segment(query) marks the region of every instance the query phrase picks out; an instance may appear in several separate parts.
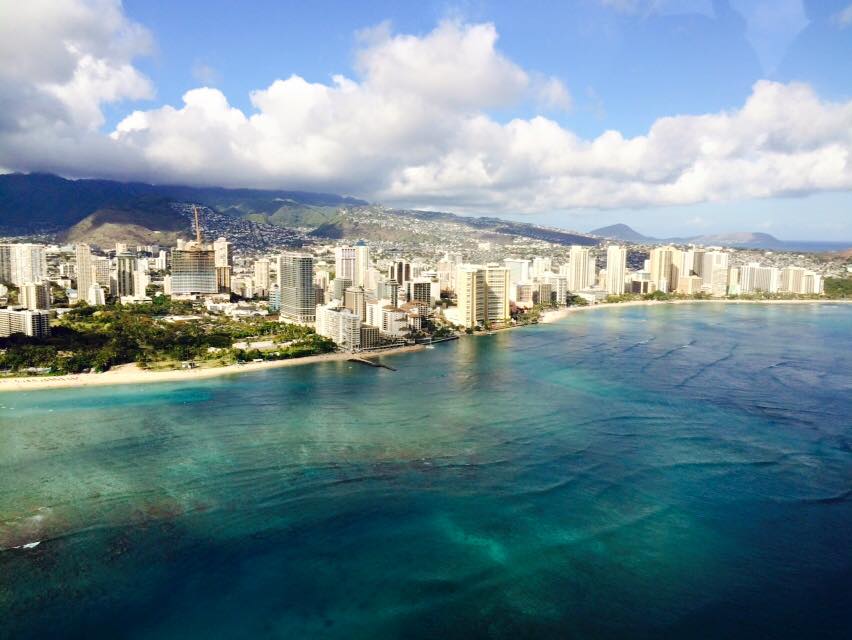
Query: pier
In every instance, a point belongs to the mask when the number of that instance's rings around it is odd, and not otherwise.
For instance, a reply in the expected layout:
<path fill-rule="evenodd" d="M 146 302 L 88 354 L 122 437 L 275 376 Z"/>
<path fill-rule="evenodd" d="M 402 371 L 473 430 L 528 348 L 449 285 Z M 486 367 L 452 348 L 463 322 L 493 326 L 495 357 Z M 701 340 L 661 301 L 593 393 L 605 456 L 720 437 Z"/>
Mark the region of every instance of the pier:
<path fill-rule="evenodd" d="M 397 369 L 385 364 L 377 362 L 372 361 L 365 358 L 356 357 L 352 357 L 347 360 L 349 362 L 354 362 L 376 368 L 383 368 L 387 369 L 391 371 L 397 371 Z"/>

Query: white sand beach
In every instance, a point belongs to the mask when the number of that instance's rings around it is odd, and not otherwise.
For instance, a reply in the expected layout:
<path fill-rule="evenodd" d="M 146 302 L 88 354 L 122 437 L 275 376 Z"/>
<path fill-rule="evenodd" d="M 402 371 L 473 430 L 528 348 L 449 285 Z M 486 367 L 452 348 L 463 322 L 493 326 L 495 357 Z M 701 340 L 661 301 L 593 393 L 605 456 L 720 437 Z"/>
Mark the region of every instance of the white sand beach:
<path fill-rule="evenodd" d="M 424 345 L 412 345 L 373 352 L 353 354 L 349 353 L 333 353 L 282 360 L 246 363 L 215 367 L 160 371 L 145 370 L 132 363 L 117 366 L 103 373 L 90 373 L 56 376 L 9 377 L 0 378 L 0 392 L 38 390 L 60 388 L 152 383 L 157 382 L 175 382 L 190 381 L 267 369 L 335 361 L 344 361 L 354 356 L 366 358 L 399 354 L 422 350 Z"/>

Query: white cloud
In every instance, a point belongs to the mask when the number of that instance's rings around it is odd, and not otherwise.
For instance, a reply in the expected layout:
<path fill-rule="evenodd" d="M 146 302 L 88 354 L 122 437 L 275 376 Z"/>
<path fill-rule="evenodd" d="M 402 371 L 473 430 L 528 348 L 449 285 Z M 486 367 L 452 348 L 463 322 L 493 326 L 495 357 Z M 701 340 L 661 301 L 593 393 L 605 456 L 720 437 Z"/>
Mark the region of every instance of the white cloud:
<path fill-rule="evenodd" d="M 144 28 L 127 20 L 118 0 L 95 0 L 87 3 L 74 0 L 29 0 L 25 3 L 0 0 L 0 12 L 4 17 L 0 22 L 0 91 L 5 113 L 0 119 L 0 130 L 12 127 L 31 128 L 44 117 L 40 124 L 69 125 L 76 129 L 95 129 L 104 124 L 100 104 L 126 99 L 153 98 L 153 89 L 147 78 L 132 66 L 132 58 L 150 51 L 153 40 Z"/>
<path fill-rule="evenodd" d="M 549 108 L 570 108 L 570 95 L 562 83 L 522 69 L 497 51 L 495 26 L 446 21 L 424 36 L 394 35 L 386 24 L 362 33 L 356 60 L 357 78 L 335 76 L 330 83 L 313 83 L 294 75 L 251 93 L 251 112 L 235 109 L 221 90 L 207 87 L 187 91 L 181 105 L 132 112 L 108 136 L 96 130 L 101 103 L 145 95 L 145 80 L 132 66 L 132 56 L 141 51 L 139 29 L 122 18 L 105 30 L 98 20 L 79 32 L 99 34 L 56 53 L 53 64 L 31 63 L 36 81 L 8 84 L 5 58 L 0 58 L 0 92 L 26 102 L 30 111 L 9 126 L 0 113 L 0 165 L 22 170 L 52 170 L 67 175 L 94 175 L 165 182 L 333 190 L 398 205 L 486 212 L 542 212 L 604 207 L 647 206 L 804 194 L 819 191 L 852 189 L 852 102 L 832 103 L 820 99 L 807 85 L 758 82 L 741 108 L 722 113 L 659 118 L 645 135 L 628 138 L 614 130 L 586 140 L 547 116 L 498 122 L 488 111 L 532 101 Z"/>
<path fill-rule="evenodd" d="M 570 93 L 562 81 L 555 77 L 551 77 L 542 81 L 538 89 L 538 95 L 539 101 L 543 107 L 550 109 L 566 111 L 566 112 L 571 110 L 573 103 Z"/>

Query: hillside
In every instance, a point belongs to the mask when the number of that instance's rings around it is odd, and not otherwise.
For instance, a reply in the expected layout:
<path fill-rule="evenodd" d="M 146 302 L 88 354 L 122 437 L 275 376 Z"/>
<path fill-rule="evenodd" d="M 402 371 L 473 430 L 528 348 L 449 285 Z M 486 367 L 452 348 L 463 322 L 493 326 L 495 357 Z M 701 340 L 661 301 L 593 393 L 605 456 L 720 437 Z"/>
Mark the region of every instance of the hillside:
<path fill-rule="evenodd" d="M 643 235 L 625 224 L 621 223 L 591 230 L 590 235 L 639 244 L 665 244 L 669 243 L 682 244 L 692 243 L 707 246 L 712 246 L 716 245 L 729 247 L 791 250 L 807 244 L 807 243 L 784 242 L 767 233 L 753 232 L 739 232 L 678 237 L 658 238 Z"/>
<path fill-rule="evenodd" d="M 243 246 L 257 248 L 285 245 L 298 246 L 306 233 L 315 238 L 366 240 L 395 243 L 452 241 L 454 235 L 483 242 L 507 243 L 518 237 L 567 245 L 595 245 L 598 241 L 588 236 L 558 229 L 491 217 L 471 217 L 442 212 L 395 209 L 369 205 L 362 200 L 325 193 L 126 183 L 104 180 L 67 180 L 54 175 L 38 174 L 0 174 L 0 233 L 21 234 L 32 232 L 51 232 L 68 241 L 84 241 L 107 247 L 118 241 L 171 243 L 179 235 L 188 233 L 186 214 L 190 202 L 204 210 L 203 225 L 209 225 L 211 233 L 227 235 Z"/>
<path fill-rule="evenodd" d="M 365 205 L 365 201 L 332 194 L 274 190 L 234 189 L 127 183 L 105 180 L 69 180 L 50 174 L 0 174 L 0 232 L 13 233 L 48 230 L 55 231 L 67 230 L 98 210 L 134 210 L 145 215 L 157 213 L 147 211 L 146 204 L 162 199 L 199 203 L 217 210 L 241 216 L 261 216 L 256 222 L 270 222 L 290 227 L 292 218 L 309 218 L 319 212 L 321 216 L 341 206 Z M 306 225 L 312 227 L 322 223 L 325 219 L 317 218 L 309 221 Z"/>
<path fill-rule="evenodd" d="M 158 243 L 166 245 L 174 245 L 178 237 L 191 238 L 191 230 L 185 218 L 175 214 L 174 210 L 166 200 L 142 198 L 133 205 L 122 207 L 107 207 L 99 209 L 84 218 L 62 234 L 62 240 L 69 242 L 87 242 L 99 247 L 109 247 L 118 242 L 125 242 L 131 244 L 145 244 Z"/>

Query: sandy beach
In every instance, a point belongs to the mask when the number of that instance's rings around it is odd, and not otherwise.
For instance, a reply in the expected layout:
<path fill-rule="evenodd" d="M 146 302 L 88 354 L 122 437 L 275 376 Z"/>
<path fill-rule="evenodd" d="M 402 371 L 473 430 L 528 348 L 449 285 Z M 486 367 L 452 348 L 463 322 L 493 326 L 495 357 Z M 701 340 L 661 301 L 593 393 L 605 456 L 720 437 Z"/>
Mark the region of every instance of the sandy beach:
<path fill-rule="evenodd" d="M 540 323 L 554 323 L 573 314 L 605 308 L 610 309 L 637 306 L 647 306 L 693 304 L 745 304 L 778 305 L 838 304 L 849 304 L 851 300 L 836 300 L 822 299 L 806 300 L 802 299 L 780 300 L 749 300 L 708 299 L 704 300 L 670 300 L 666 301 L 646 300 L 631 301 L 616 303 L 601 303 L 593 305 L 571 307 L 545 312 L 540 320 Z"/>
<path fill-rule="evenodd" d="M 354 356 L 367 358 L 392 355 L 422 350 L 424 345 L 411 345 L 377 352 L 353 354 L 349 353 L 334 353 L 283 360 L 245 363 L 216 367 L 181 370 L 153 371 L 141 369 L 134 363 L 117 366 L 103 373 L 90 373 L 56 376 L 41 376 L 0 378 L 0 392 L 24 391 L 60 388 L 171 382 L 185 382 L 267 369 L 335 361 L 344 361 Z"/>

